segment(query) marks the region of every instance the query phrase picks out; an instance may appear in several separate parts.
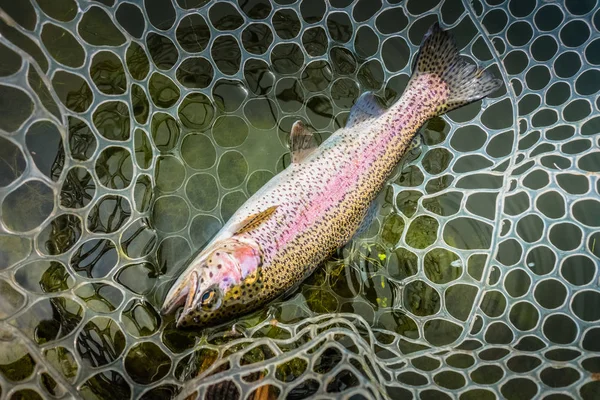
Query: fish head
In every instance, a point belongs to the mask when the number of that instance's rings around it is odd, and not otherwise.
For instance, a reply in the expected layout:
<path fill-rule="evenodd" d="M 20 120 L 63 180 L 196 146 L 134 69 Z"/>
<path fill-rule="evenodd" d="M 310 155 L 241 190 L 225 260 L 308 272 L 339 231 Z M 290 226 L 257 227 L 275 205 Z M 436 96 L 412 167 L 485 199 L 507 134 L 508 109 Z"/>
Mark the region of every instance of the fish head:
<path fill-rule="evenodd" d="M 183 305 L 183 309 L 177 318 L 177 327 L 204 326 L 214 325 L 232 318 L 250 308 L 254 296 L 258 296 L 261 283 L 260 277 L 261 273 L 262 257 L 260 248 L 256 242 L 247 236 L 235 236 L 230 238 L 219 241 L 198 255 L 179 278 L 166 296 L 162 310 L 162 314 L 170 314 Z"/>

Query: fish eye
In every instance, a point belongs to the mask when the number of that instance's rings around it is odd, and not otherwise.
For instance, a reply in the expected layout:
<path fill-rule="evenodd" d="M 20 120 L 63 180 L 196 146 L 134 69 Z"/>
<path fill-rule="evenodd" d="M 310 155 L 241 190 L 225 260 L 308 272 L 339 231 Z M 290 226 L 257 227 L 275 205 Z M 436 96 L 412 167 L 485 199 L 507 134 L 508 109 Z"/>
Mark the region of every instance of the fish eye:
<path fill-rule="evenodd" d="M 217 297 L 218 297 L 215 289 L 207 289 L 202 295 L 200 304 L 202 308 L 209 310 L 214 309 L 216 305 L 217 301 Z"/>

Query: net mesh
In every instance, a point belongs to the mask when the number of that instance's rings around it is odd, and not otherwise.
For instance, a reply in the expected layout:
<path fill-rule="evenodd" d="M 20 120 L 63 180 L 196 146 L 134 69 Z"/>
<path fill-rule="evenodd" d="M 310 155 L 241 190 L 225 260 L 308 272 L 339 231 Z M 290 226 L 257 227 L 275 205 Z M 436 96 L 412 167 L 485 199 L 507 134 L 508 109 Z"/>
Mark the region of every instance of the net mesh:
<path fill-rule="evenodd" d="M 2 398 L 158 398 L 185 397 L 273 399 L 278 398 L 382 398 L 461 399 L 598 398 L 600 394 L 600 298 L 598 268 L 600 261 L 600 116 L 600 16 L 596 0 L 537 1 L 337 0 L 268 1 L 130 0 L 4 0 L 0 2 L 0 387 Z M 344 124 L 355 98 L 371 90 L 390 103 L 398 99 L 409 78 L 411 61 L 426 30 L 437 19 L 454 33 L 462 52 L 494 72 L 506 85 L 492 97 L 431 120 L 422 128 L 423 146 L 405 160 L 386 190 L 386 204 L 368 230 L 307 279 L 295 295 L 227 326 L 198 332 L 176 330 L 173 319 L 158 315 L 161 298 L 191 253 L 206 243 L 249 196 L 290 163 L 286 135 L 299 117 L 318 130 L 321 140 Z"/>

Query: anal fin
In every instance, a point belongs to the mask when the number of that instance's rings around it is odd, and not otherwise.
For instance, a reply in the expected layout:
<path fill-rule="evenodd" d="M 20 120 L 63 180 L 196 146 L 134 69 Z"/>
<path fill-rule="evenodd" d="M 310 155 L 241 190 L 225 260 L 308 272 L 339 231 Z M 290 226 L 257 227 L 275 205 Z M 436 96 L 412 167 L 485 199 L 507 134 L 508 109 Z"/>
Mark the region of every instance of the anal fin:
<path fill-rule="evenodd" d="M 390 189 L 386 186 L 371 203 L 368 209 L 362 222 L 356 231 L 352 238 L 354 240 L 358 239 L 366 233 L 374 221 L 380 213 L 384 205 L 388 190 Z"/>
<path fill-rule="evenodd" d="M 310 155 L 318 146 L 317 140 L 314 136 L 313 131 L 308 128 L 300 119 L 293 124 L 290 134 L 290 147 L 292 163 L 298 163 Z"/>
<path fill-rule="evenodd" d="M 375 95 L 372 92 L 368 92 L 361 95 L 356 101 L 351 110 L 346 124 L 346 128 L 350 128 L 368 120 L 379 117 L 387 111 L 384 107 L 380 105 L 379 101 Z"/>
<path fill-rule="evenodd" d="M 424 142 L 424 138 L 422 134 L 423 133 L 418 132 L 410 143 L 406 150 L 406 153 L 410 153 L 417 150 L 418 149 L 422 146 Z"/>

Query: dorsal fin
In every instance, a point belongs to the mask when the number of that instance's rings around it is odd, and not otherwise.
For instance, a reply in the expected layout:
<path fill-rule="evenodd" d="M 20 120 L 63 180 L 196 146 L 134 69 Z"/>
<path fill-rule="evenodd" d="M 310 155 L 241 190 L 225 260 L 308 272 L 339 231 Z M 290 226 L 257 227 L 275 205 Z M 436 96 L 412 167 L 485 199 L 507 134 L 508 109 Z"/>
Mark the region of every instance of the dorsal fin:
<path fill-rule="evenodd" d="M 302 121 L 298 120 L 293 125 L 290 134 L 290 147 L 292 163 L 299 163 L 316 149 L 318 145 L 313 133 Z"/>
<path fill-rule="evenodd" d="M 260 212 L 251 215 L 236 225 L 234 234 L 238 234 L 247 232 L 253 230 L 259 226 L 272 216 L 278 207 L 278 205 L 274 205 Z"/>
<path fill-rule="evenodd" d="M 349 117 L 345 127 L 350 128 L 365 121 L 379 117 L 387 111 L 384 107 L 381 106 L 376 96 L 372 92 L 368 92 L 361 95 L 357 100 L 351 109 Z"/>

